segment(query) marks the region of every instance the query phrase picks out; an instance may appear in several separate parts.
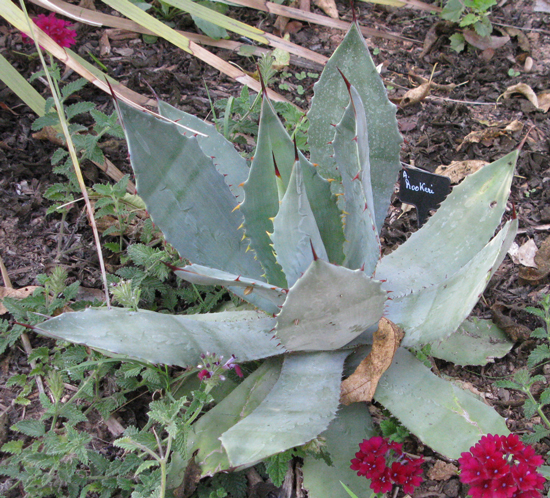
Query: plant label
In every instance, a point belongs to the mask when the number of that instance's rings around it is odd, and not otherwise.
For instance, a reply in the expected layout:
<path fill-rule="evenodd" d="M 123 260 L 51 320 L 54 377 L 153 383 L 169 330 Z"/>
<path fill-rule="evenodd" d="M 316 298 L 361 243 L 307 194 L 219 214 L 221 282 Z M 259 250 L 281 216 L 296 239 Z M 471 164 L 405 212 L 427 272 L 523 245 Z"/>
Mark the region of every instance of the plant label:
<path fill-rule="evenodd" d="M 446 198 L 450 191 L 450 178 L 417 169 L 404 167 L 401 171 L 399 185 L 400 186 L 398 196 L 401 202 L 413 205 L 417 208 L 418 223 L 419 229 L 426 222 L 431 212 L 437 209 L 442 201 Z"/>

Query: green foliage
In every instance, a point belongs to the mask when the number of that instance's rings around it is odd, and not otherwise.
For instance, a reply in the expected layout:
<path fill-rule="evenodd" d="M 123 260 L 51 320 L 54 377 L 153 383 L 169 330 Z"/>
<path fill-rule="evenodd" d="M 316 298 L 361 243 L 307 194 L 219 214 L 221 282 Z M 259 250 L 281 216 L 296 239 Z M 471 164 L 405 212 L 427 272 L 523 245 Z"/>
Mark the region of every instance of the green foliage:
<path fill-rule="evenodd" d="M 462 28 L 473 29 L 481 37 L 487 37 L 491 35 L 493 28 L 489 18 L 491 13 L 490 8 L 497 4 L 496 0 L 447 0 L 440 17 L 446 20 L 456 23 Z M 465 47 L 465 40 L 462 34 L 457 33 L 451 36 L 451 48 L 460 53 Z"/>
<path fill-rule="evenodd" d="M 403 443 L 406 438 L 410 436 L 410 432 L 401 424 L 393 417 L 390 416 L 380 421 L 380 429 L 383 437 L 395 442 L 399 443 Z"/>
<path fill-rule="evenodd" d="M 550 294 L 546 294 L 539 300 L 539 307 L 525 307 L 526 311 L 536 316 L 543 322 L 543 326 L 535 329 L 531 334 L 532 339 L 545 340 L 544 344 L 538 344 L 528 357 L 527 364 L 528 369 L 521 369 L 516 372 L 512 380 L 497 381 L 496 386 L 521 391 L 527 395 L 523 408 L 525 417 L 529 419 L 537 413 L 544 424 L 534 424 L 532 434 L 526 434 L 523 438 L 524 443 L 535 444 L 550 434 L 550 422 L 543 411 L 544 407 L 550 405 L 550 388 L 545 388 L 536 399 L 532 392 L 532 388 L 535 383 L 546 384 L 546 378 L 542 375 L 532 375 L 530 371 L 534 370 L 550 360 Z"/>

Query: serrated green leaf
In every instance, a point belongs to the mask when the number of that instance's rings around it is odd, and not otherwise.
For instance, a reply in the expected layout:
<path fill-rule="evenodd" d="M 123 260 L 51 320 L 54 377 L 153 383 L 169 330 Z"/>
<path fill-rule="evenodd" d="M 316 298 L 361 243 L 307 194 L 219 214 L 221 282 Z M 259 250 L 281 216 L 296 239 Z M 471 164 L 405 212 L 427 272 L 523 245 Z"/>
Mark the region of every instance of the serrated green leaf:
<path fill-rule="evenodd" d="M 517 228 L 517 219 L 507 223 L 499 233 L 461 269 L 440 283 L 417 290 L 409 294 L 397 295 L 392 294 L 392 300 L 388 301 L 385 315 L 392 321 L 404 329 L 405 333 L 402 345 L 408 347 L 415 347 L 441 340 L 453 333 L 469 315 L 487 284 L 492 272 L 496 270 L 514 239 Z"/>
<path fill-rule="evenodd" d="M 364 272 L 333 265 L 321 260 L 316 260 L 290 290 L 277 321 L 276 332 L 279 339 L 286 348 L 293 351 L 305 351 L 336 350 L 346 345 L 371 326 L 378 323 L 383 313 L 387 295 L 381 288 L 381 283 L 368 277 Z"/>
<path fill-rule="evenodd" d="M 346 36 L 326 65 L 320 78 L 314 87 L 314 96 L 308 116 L 310 122 L 308 136 L 311 152 L 311 162 L 318 164 L 320 174 L 326 178 L 338 178 L 332 147 L 333 134 L 332 125 L 340 121 L 344 109 L 349 101 L 349 94 L 339 71 L 340 70 L 357 90 L 365 107 L 369 129 L 369 154 L 371 169 L 376 227 L 380 231 L 385 219 L 396 179 L 401 166 L 399 157 L 402 138 L 398 130 L 395 116 L 396 108 L 387 98 L 386 90 L 371 58 L 365 41 L 357 25 L 353 22 Z"/>
<path fill-rule="evenodd" d="M 316 257 L 328 262 L 328 256 L 324 245 L 310 205 L 304 183 L 300 162 L 296 160 L 286 192 L 280 204 L 279 212 L 273 221 L 273 233 L 271 237 L 278 262 L 282 267 L 290 288 L 301 277 Z"/>
<path fill-rule="evenodd" d="M 119 308 L 107 309 L 91 309 L 81 312 L 65 313 L 41 324 L 34 330 L 45 335 L 78 343 L 155 363 L 184 366 L 195 366 L 200 363 L 200 354 L 209 351 L 228 358 L 234 353 L 240 361 L 249 361 L 279 354 L 285 351 L 272 340 L 273 335 L 270 331 L 275 323 L 275 319 L 255 311 L 239 311 L 187 316 L 162 314 L 148 311 L 133 311 Z"/>
<path fill-rule="evenodd" d="M 27 420 L 22 420 L 13 425 L 11 429 L 15 431 L 20 432 L 28 436 L 35 437 L 39 437 L 43 436 L 46 432 L 44 423 L 38 420 L 34 420 L 26 419 Z"/>
<path fill-rule="evenodd" d="M 549 359 L 550 357 L 550 346 L 547 344 L 541 344 L 536 347 L 530 354 L 526 365 L 530 368 L 534 368 L 537 364 Z"/>
<path fill-rule="evenodd" d="M 372 492 L 369 480 L 362 476 L 358 477 L 356 473 L 350 469 L 350 463 L 363 439 L 368 439 L 376 435 L 375 428 L 368 410 L 363 404 L 357 403 L 340 407 L 337 417 L 333 419 L 327 430 L 320 435 L 326 440 L 326 448 L 334 464 L 330 467 L 322 460 L 316 459 L 309 455 L 304 458 L 303 474 L 304 488 L 308 490 L 308 497 L 313 498 L 347 498 L 346 494 L 339 481 L 359 492 L 359 496 L 368 496 Z"/>
<path fill-rule="evenodd" d="M 479 441 L 480 437 L 485 434 L 510 434 L 505 422 L 492 407 L 488 406 L 475 396 L 436 376 L 404 348 L 399 348 L 390 367 L 382 377 L 375 394 L 375 399 L 387 408 L 406 427 L 422 441 L 436 451 L 450 458 L 457 459 L 464 452 Z"/>
<path fill-rule="evenodd" d="M 532 331 L 530 336 L 533 338 L 542 339 L 549 339 L 549 335 L 545 329 L 541 327 L 539 327 Z"/>
<path fill-rule="evenodd" d="M 514 344 L 502 330 L 489 320 L 484 320 L 474 317 L 464 320 L 457 330 L 443 340 L 431 343 L 431 349 L 430 354 L 438 358 L 460 365 L 484 365 L 496 358 L 501 358 L 509 352 Z"/>
<path fill-rule="evenodd" d="M 528 398 L 524 400 L 523 410 L 525 418 L 530 419 L 537 411 L 537 404 L 534 402 L 529 398 Z"/>
<path fill-rule="evenodd" d="M 23 446 L 24 442 L 21 438 L 20 440 L 10 441 L 2 445 L 1 450 L 3 452 L 9 453 L 13 455 L 19 455 L 22 451 Z"/>
<path fill-rule="evenodd" d="M 248 243 L 242 240 L 242 233 L 239 229 L 243 217 L 234 210 L 238 202 L 225 184 L 222 176 L 216 170 L 211 159 L 205 156 L 196 139 L 181 135 L 176 125 L 162 121 L 146 113 L 136 110 L 121 102 L 120 106 L 130 151 L 130 158 L 136 175 L 138 195 L 144 200 L 153 219 L 163 232 L 166 238 L 182 256 L 197 264 L 223 269 L 232 273 L 246 275 L 260 280 L 263 273 L 260 265 L 254 258 L 254 252 L 246 252 Z"/>
<path fill-rule="evenodd" d="M 89 112 L 95 108 L 95 104 L 91 102 L 87 102 L 78 102 L 73 104 L 67 105 L 64 108 L 67 120 L 71 120 L 75 116 L 85 113 Z"/>
<path fill-rule="evenodd" d="M 492 237 L 502 218 L 510 192 L 510 187 L 519 151 L 515 151 L 468 176 L 460 185 L 455 187 L 436 212 L 421 229 L 413 234 L 404 244 L 382 259 L 376 270 L 376 278 L 388 281 L 387 288 L 396 294 L 409 292 L 442 282 L 451 275 L 459 270 L 477 255 Z"/>
<path fill-rule="evenodd" d="M 286 356 L 280 376 L 273 388 L 256 409 L 249 415 L 221 435 L 221 440 L 232 466 L 251 465 L 260 461 L 271 455 L 308 442 L 326 429 L 336 413 L 340 395 L 340 382 L 343 364 L 348 352 L 298 354 Z M 283 409 L 285 416 L 280 416 Z"/>
<path fill-rule="evenodd" d="M 349 89 L 350 101 L 341 120 L 336 126 L 336 133 L 333 141 L 334 155 L 342 181 L 344 200 L 344 234 L 345 238 L 344 247 L 345 259 L 343 265 L 351 269 L 363 269 L 367 275 L 372 275 L 381 257 L 381 246 L 375 222 L 375 209 L 372 191 L 367 124 L 364 107 L 358 92 L 353 85 Z"/>
<path fill-rule="evenodd" d="M 272 456 L 267 458 L 264 462 L 269 477 L 273 483 L 276 487 L 280 487 L 283 483 L 287 472 L 289 467 L 288 464 L 293 459 L 292 450 L 288 450 L 281 453 Z"/>
<path fill-rule="evenodd" d="M 225 182 L 239 203 L 243 200 L 244 196 L 242 188 L 242 184 L 246 181 L 249 171 L 246 161 L 235 149 L 233 145 L 222 135 L 217 131 L 214 125 L 209 124 L 195 116 L 187 113 L 176 108 L 163 101 L 159 100 L 159 113 L 164 116 L 182 125 L 203 133 L 205 136 L 197 136 L 197 140 L 202 150 L 206 156 L 212 157 L 216 168 L 224 177 Z M 183 134 L 185 130 L 179 128 L 179 132 Z"/>
<path fill-rule="evenodd" d="M 550 436 L 550 430 L 541 425 L 533 425 L 533 433 L 527 433 L 522 436 L 522 443 L 533 445 L 539 442 L 544 438 Z M 536 469 L 541 473 L 548 479 L 550 476 L 550 467 L 546 467 L 546 473 L 542 472 L 542 468 Z"/>

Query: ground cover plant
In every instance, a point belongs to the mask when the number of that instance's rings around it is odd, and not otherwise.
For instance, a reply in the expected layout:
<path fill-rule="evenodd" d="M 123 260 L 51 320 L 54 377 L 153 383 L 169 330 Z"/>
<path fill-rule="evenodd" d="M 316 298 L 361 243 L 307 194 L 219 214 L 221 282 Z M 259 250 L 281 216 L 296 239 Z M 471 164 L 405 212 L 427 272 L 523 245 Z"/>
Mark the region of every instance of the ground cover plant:
<path fill-rule="evenodd" d="M 378 400 L 414 434 L 441 453 L 456 459 L 486 433 L 509 433 L 502 418 L 475 397 L 434 376 L 405 349 L 431 345 L 431 354 L 447 359 L 450 352 L 441 339 L 478 331 L 476 354 L 457 359 L 464 363 L 482 363 L 495 354 L 494 341 L 502 343 L 496 354 L 505 354 L 511 346 L 488 322 L 463 323 L 486 285 L 487 277 L 496 271 L 515 235 L 517 221 L 513 218 L 491 239 L 505 210 L 517 151 L 491 164 L 458 186 L 424 228 L 392 254 L 382 257 L 379 234 L 399 167 L 399 143 L 394 107 L 389 101 L 355 23 L 327 65 L 315 89 L 309 131 L 312 165 L 296 148 L 264 95 L 257 146 L 250 169 L 229 143 L 210 126 L 159 101 L 160 112 L 177 123 L 167 123 L 120 102 L 120 110 L 140 193 L 153 219 L 173 246 L 194 264 L 173 268 L 178 276 L 196 284 L 220 284 L 264 312 L 243 309 L 215 314 L 181 317 L 128 309 L 90 309 L 83 313 L 66 313 L 34 328 L 38 332 L 153 362 L 198 368 L 202 379 L 215 377 L 209 366 L 222 364 L 221 357 L 243 362 L 269 358 L 193 426 L 193 431 L 177 451 L 184 467 L 192 458 L 203 476 L 246 467 L 321 436 L 325 439 L 333 465 L 305 456 L 304 483 L 311 497 L 343 492 L 339 480 L 365 491 L 368 483 L 353 478 L 349 465 L 355 442 L 373 430 L 368 411 L 352 402 Z M 429 240 L 438 240 L 434 251 L 421 252 Z M 208 351 L 218 354 L 220 360 L 204 363 Z M 340 387 L 342 372 L 350 373 L 357 369 Z M 161 174 L 149 167 L 154 156 Z M 167 469 L 161 466 L 161 483 L 165 483 Z M 449 225 L 455 230 L 450 238 L 444 229 Z M 475 218 L 480 230 L 469 229 Z M 462 437 L 450 437 L 451 427 Z"/>

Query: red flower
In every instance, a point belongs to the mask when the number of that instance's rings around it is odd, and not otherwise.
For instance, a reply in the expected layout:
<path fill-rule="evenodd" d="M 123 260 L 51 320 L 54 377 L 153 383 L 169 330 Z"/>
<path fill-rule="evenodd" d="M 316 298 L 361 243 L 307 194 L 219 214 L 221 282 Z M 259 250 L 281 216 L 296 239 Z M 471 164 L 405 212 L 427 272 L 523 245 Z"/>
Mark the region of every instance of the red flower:
<path fill-rule="evenodd" d="M 371 480 L 370 488 L 376 493 L 385 493 L 390 492 L 394 484 L 401 485 L 405 493 L 412 494 L 415 488 L 421 484 L 421 479 L 423 458 L 413 460 L 403 453 L 401 444 L 388 441 L 380 436 L 376 436 L 359 444 L 360 451 L 355 454 L 356 458 L 352 459 L 350 469 L 357 471 L 358 476 L 364 476 Z"/>
<path fill-rule="evenodd" d="M 533 448 L 522 443 L 517 435 L 500 436 L 496 435 L 488 435 L 481 438 L 479 442 L 471 448 L 469 452 L 462 453 L 459 463 L 461 467 L 460 481 L 470 485 L 469 494 L 474 498 L 539 498 L 545 481 L 544 477 L 535 470 L 543 463 L 543 458 L 536 454 Z"/>
<path fill-rule="evenodd" d="M 50 13 L 48 16 L 41 14 L 33 19 L 34 23 L 54 40 L 58 44 L 63 47 L 70 47 L 76 43 L 76 32 L 72 28 L 73 24 L 64 20 L 56 18 L 54 13 Z M 33 40 L 29 36 L 22 32 L 22 37 L 25 43 L 33 43 Z"/>

